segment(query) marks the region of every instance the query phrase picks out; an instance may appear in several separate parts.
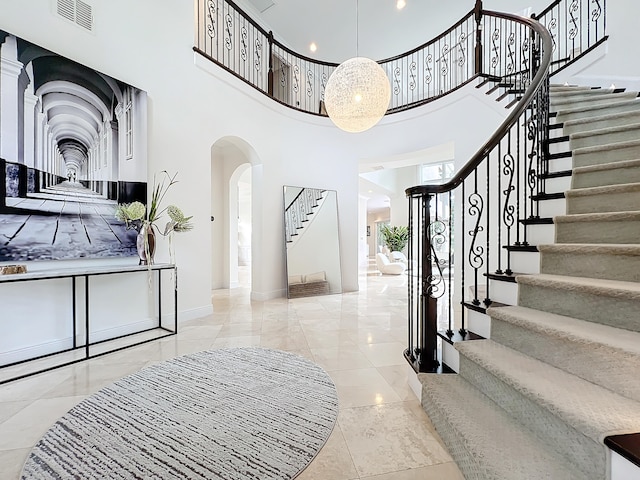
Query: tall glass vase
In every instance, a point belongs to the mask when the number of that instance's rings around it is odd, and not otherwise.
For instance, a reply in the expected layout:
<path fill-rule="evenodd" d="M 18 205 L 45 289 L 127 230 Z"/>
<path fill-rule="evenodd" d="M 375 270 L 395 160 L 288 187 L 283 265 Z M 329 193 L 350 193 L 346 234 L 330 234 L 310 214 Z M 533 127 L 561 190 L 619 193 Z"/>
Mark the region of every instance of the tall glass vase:
<path fill-rule="evenodd" d="M 156 244 L 155 233 L 152 226 L 150 224 L 144 223 L 141 229 L 137 236 L 137 250 L 139 258 L 140 258 L 139 265 L 153 265 L 154 261 L 155 248 Z"/>

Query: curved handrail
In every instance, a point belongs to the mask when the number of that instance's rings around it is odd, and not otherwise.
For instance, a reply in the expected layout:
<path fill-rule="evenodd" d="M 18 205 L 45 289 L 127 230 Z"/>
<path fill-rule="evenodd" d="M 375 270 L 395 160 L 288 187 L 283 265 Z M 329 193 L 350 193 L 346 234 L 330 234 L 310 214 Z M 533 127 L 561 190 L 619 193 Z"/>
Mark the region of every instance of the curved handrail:
<path fill-rule="evenodd" d="M 539 34 L 543 43 L 543 56 L 538 70 L 521 99 L 504 121 L 489 139 L 459 171 L 452 179 L 443 184 L 414 186 L 405 190 L 407 196 L 422 196 L 426 194 L 433 194 L 449 192 L 461 184 L 482 162 L 485 157 L 496 147 L 512 126 L 514 126 L 527 107 L 534 96 L 542 86 L 551 64 L 553 42 L 548 30 L 537 21 L 516 15 L 484 10 L 482 14 L 510 20 L 525 24 Z"/>

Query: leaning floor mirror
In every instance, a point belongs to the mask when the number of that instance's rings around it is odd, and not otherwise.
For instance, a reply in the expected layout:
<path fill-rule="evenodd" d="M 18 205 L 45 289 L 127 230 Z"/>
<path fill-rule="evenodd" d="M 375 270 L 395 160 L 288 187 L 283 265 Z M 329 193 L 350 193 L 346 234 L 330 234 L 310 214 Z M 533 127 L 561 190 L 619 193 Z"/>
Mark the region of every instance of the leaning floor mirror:
<path fill-rule="evenodd" d="M 302 187 L 284 186 L 284 234 L 286 255 L 287 285 L 287 297 L 292 298 L 342 293 L 342 285 L 338 225 L 337 196 L 336 191 Z"/>

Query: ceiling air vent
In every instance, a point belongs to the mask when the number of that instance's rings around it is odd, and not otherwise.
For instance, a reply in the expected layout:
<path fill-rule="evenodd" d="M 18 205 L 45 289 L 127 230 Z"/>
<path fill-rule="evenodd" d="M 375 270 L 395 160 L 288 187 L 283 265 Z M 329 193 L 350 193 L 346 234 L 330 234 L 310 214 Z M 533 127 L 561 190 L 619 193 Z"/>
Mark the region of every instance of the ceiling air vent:
<path fill-rule="evenodd" d="M 57 0 L 57 13 L 64 18 L 92 32 L 93 23 L 92 6 L 80 0 Z"/>

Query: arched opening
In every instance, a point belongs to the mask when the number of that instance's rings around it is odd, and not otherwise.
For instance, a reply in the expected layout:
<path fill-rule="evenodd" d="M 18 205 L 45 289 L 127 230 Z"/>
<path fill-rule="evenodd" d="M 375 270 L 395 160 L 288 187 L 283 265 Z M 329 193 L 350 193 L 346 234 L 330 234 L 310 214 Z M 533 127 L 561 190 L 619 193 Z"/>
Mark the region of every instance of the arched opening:
<path fill-rule="evenodd" d="M 243 287 L 253 287 L 253 281 L 256 277 L 258 259 L 255 258 L 254 238 L 256 234 L 254 209 L 253 205 L 256 197 L 255 192 L 259 184 L 259 176 L 254 175 L 255 167 L 259 164 L 255 150 L 243 140 L 236 137 L 225 137 L 215 142 L 211 150 L 211 209 L 212 289 Z"/>

